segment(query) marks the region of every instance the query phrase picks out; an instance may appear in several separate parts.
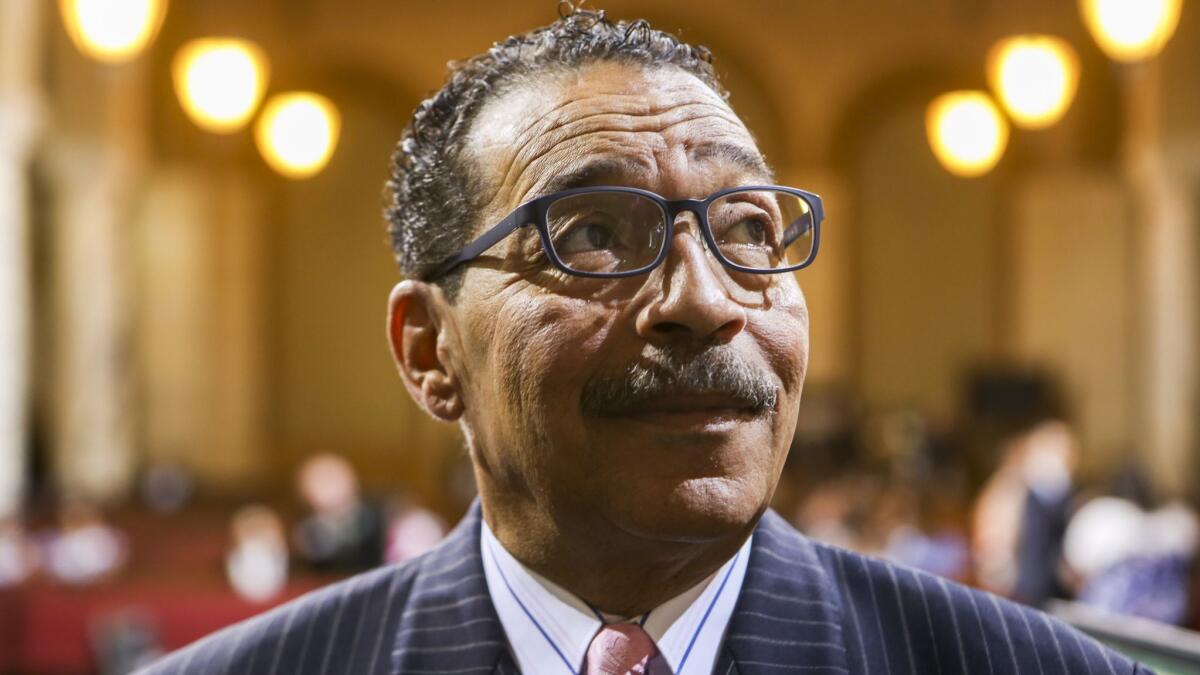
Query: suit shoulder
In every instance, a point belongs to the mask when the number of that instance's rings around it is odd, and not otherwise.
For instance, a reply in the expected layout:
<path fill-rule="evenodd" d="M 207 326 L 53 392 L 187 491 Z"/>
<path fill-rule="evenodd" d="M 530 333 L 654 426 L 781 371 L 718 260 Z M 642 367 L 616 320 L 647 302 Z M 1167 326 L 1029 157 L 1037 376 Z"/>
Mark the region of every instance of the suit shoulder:
<path fill-rule="evenodd" d="M 315 590 L 266 612 L 220 630 L 157 661 L 141 672 L 145 675 L 177 675 L 226 672 L 291 673 L 324 671 L 331 660 L 338 661 L 327 672 L 374 672 L 388 667 L 391 644 L 386 638 L 389 628 L 394 629 L 407 595 L 422 561 L 417 559 L 403 564 L 378 568 Z"/>
<path fill-rule="evenodd" d="M 1130 675 L 1150 672 L 1080 631 L 1039 610 L 913 568 L 815 541 L 818 555 L 837 586 L 846 618 L 855 636 L 847 636 L 848 649 L 858 649 L 864 661 L 871 661 L 872 650 L 882 652 L 880 660 L 898 663 L 922 662 L 939 670 L 947 665 L 968 672 L 1058 672 Z"/>

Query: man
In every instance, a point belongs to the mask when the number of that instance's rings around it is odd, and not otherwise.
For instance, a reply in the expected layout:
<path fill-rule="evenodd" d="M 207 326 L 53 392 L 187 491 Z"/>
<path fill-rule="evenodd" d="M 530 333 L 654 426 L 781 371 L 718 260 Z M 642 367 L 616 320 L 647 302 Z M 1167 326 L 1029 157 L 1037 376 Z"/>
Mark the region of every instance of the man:
<path fill-rule="evenodd" d="M 767 508 L 793 434 L 807 360 L 807 309 L 793 273 L 815 257 L 822 209 L 819 197 L 795 188 L 777 188 L 749 132 L 729 106 L 705 51 L 639 22 L 610 24 L 601 13 L 577 11 L 547 27 L 508 40 L 456 67 L 442 90 L 419 107 L 395 155 L 388 212 L 396 254 L 406 278 L 391 294 L 388 330 L 400 374 L 411 395 L 431 416 L 461 425 L 474 466 L 481 497 L 441 547 L 415 561 L 359 576 L 211 637 L 150 669 L 155 673 L 989 673 L 1145 673 L 1150 672 L 1045 615 L 942 580 L 808 540 Z"/>

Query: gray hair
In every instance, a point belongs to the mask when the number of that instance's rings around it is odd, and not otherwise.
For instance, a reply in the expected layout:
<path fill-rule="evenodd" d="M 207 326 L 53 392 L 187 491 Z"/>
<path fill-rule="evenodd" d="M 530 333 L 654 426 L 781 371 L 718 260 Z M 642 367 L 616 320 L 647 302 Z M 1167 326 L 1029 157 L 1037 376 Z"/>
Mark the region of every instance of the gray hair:
<path fill-rule="evenodd" d="M 607 60 L 654 67 L 673 66 L 695 76 L 726 100 L 728 96 L 713 70 L 711 53 L 702 46 L 688 44 L 672 34 L 651 28 L 646 20 L 608 22 L 603 11 L 581 10 L 566 2 L 560 3 L 560 18 L 553 23 L 497 43 L 485 53 L 450 64 L 450 75 L 442 88 L 418 106 L 392 156 L 385 192 L 385 214 L 394 255 L 402 273 L 409 278 L 422 278 L 465 245 L 476 226 L 481 205 L 475 201 L 481 190 L 480 171 L 465 157 L 464 144 L 473 120 L 484 104 L 508 88 L 554 68 L 577 68 L 591 62 Z M 453 299 L 461 283 L 461 271 L 438 280 Z"/>

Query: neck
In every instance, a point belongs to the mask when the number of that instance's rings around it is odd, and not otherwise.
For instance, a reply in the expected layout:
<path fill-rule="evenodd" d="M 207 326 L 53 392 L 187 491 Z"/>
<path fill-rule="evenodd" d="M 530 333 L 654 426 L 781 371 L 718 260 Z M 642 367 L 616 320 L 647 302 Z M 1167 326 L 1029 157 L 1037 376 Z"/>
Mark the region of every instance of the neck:
<path fill-rule="evenodd" d="M 481 484 L 481 501 L 486 522 L 505 549 L 524 565 L 605 613 L 628 617 L 650 611 L 705 579 L 736 553 L 752 530 L 754 523 L 719 538 L 700 541 L 660 540 L 633 535 L 611 524 L 589 519 L 576 521 L 558 513 L 554 519 L 531 504 L 514 503 L 492 496 Z"/>

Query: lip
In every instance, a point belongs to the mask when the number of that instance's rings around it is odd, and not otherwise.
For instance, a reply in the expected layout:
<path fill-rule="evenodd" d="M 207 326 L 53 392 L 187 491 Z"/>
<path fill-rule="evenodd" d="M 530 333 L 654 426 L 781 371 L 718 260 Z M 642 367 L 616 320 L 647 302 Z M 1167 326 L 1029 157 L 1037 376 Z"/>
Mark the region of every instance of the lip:
<path fill-rule="evenodd" d="M 739 423 L 758 417 L 759 413 L 745 403 L 727 395 L 716 393 L 698 393 L 655 398 L 639 402 L 635 407 L 605 412 L 602 417 L 623 419 L 637 424 L 679 431 L 718 431 L 727 430 Z"/>

